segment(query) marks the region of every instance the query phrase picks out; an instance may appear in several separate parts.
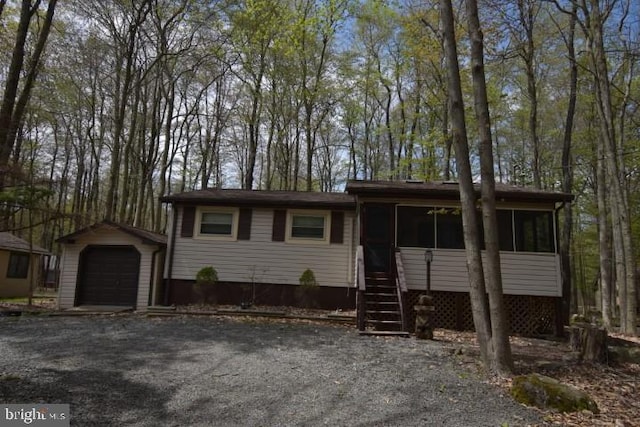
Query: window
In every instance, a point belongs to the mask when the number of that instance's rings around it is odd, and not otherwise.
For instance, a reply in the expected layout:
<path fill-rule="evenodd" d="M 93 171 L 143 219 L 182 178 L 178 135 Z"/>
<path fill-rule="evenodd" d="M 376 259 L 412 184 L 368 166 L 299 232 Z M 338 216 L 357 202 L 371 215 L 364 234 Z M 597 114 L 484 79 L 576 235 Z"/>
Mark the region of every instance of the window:
<path fill-rule="evenodd" d="M 430 207 L 421 207 L 399 206 L 397 210 L 397 243 L 399 247 L 418 247 L 431 248 L 435 247 L 435 217 L 434 208 Z"/>
<path fill-rule="evenodd" d="M 9 263 L 7 271 L 7 278 L 28 278 L 29 262 L 29 254 L 21 253 L 15 253 L 10 253 Z"/>
<path fill-rule="evenodd" d="M 514 225 L 516 240 L 516 251 L 541 252 L 555 252 L 552 212 L 546 211 L 524 211 L 514 210 Z"/>
<path fill-rule="evenodd" d="M 313 212 L 289 211 L 287 219 L 287 241 L 309 241 L 328 242 L 328 234 L 330 219 L 329 212 Z"/>
<path fill-rule="evenodd" d="M 196 230 L 197 237 L 228 239 L 235 240 L 237 235 L 238 219 L 238 213 L 237 209 L 199 209 L 197 217 Z"/>

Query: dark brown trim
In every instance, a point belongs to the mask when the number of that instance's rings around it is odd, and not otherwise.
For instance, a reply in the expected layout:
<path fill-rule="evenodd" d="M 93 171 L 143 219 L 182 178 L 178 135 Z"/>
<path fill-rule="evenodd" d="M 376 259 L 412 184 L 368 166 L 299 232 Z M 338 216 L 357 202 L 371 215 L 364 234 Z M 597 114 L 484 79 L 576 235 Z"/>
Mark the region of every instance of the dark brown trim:
<path fill-rule="evenodd" d="M 171 297 L 170 293 L 171 289 L 172 277 L 175 249 L 178 217 L 177 212 L 177 208 L 174 203 L 172 206 L 172 228 L 170 236 L 170 245 L 168 258 L 167 275 L 167 279 L 165 284 L 163 304 L 166 306 L 169 305 L 169 301 Z"/>
<path fill-rule="evenodd" d="M 330 243 L 335 244 L 343 244 L 344 226 L 344 211 L 332 211 L 331 216 L 331 222 Z"/>
<path fill-rule="evenodd" d="M 273 213 L 272 241 L 277 241 L 281 242 L 285 241 L 286 229 L 286 218 L 287 210 L 274 210 Z"/>
<path fill-rule="evenodd" d="M 193 237 L 195 220 L 196 210 L 196 206 L 183 206 L 182 209 L 183 213 L 182 218 L 181 237 Z"/>
<path fill-rule="evenodd" d="M 252 208 L 240 208 L 239 213 L 238 225 L 238 229 L 237 240 L 250 240 L 251 231 L 252 215 Z"/>
<path fill-rule="evenodd" d="M 355 306 L 355 298 L 356 292 L 354 288 L 346 287 L 337 287 L 319 286 L 310 290 L 306 290 L 298 285 L 291 285 L 260 283 L 219 282 L 204 292 L 196 292 L 194 280 L 172 280 L 171 285 L 171 296 L 170 305 L 184 305 L 198 303 L 202 303 L 205 298 L 211 303 L 230 305 L 240 305 L 245 302 L 255 305 L 301 307 L 331 310 L 353 310 Z"/>

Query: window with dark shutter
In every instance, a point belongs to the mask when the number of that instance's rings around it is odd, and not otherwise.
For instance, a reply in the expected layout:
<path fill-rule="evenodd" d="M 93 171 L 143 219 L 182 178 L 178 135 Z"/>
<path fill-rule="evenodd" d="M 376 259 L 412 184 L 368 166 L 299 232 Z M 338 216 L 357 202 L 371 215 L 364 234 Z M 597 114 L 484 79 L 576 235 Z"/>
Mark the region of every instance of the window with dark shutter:
<path fill-rule="evenodd" d="M 252 213 L 252 209 L 248 208 L 243 208 L 239 210 L 238 234 L 237 237 L 238 240 L 250 240 L 251 227 Z"/>
<path fill-rule="evenodd" d="M 196 209 L 194 206 L 184 206 L 183 209 L 182 223 L 181 232 L 181 237 L 193 237 Z"/>
<path fill-rule="evenodd" d="M 338 211 L 333 211 L 331 215 L 331 222 L 330 243 L 339 244 L 343 244 L 344 224 L 344 212 Z"/>
<path fill-rule="evenodd" d="M 286 223 L 287 214 L 286 216 L 286 210 L 274 210 L 273 217 L 272 240 L 275 241 L 285 241 Z"/>

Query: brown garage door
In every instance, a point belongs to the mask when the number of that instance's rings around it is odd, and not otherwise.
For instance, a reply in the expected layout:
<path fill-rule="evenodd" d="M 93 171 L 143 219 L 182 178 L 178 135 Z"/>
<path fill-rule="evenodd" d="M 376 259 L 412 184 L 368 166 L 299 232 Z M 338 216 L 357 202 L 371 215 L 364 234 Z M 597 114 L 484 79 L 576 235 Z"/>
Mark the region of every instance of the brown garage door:
<path fill-rule="evenodd" d="M 81 255 L 76 305 L 97 305 L 136 306 L 140 260 L 140 253 L 133 247 L 101 246 L 86 248 Z"/>

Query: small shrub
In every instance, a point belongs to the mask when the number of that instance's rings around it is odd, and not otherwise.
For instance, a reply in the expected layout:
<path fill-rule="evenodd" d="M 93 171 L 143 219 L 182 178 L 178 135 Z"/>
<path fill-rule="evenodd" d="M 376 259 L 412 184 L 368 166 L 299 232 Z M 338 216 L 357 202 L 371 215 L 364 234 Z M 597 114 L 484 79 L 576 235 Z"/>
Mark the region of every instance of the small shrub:
<path fill-rule="evenodd" d="M 196 276 L 196 283 L 203 285 L 209 285 L 214 284 L 218 282 L 218 277 L 216 269 L 211 266 L 203 268 L 199 270 Z"/>
<path fill-rule="evenodd" d="M 306 269 L 302 274 L 299 279 L 299 282 L 301 286 L 306 287 L 311 287 L 311 288 L 319 286 L 319 284 L 316 279 L 315 276 L 314 272 L 310 269 Z"/>
<path fill-rule="evenodd" d="M 297 291 L 299 304 L 303 307 L 310 308 L 316 308 L 317 304 L 316 298 L 317 296 L 317 292 L 319 289 L 319 284 L 316 279 L 314 272 L 310 269 L 306 269 L 299 278 L 299 282 L 300 286 Z"/>
<path fill-rule="evenodd" d="M 204 303 L 214 303 L 216 302 L 214 286 L 218 283 L 218 277 L 216 269 L 211 266 L 200 269 L 196 275 L 195 291 Z"/>

